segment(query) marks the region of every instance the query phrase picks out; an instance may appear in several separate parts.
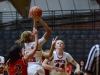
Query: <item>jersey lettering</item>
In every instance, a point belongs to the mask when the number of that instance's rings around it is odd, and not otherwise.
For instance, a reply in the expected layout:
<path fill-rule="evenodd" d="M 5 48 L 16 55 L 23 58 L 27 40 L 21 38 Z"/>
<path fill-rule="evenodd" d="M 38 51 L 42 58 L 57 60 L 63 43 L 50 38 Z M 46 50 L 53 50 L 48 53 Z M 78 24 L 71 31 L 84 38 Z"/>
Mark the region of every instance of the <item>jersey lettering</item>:
<path fill-rule="evenodd" d="M 57 67 L 65 69 L 65 64 L 60 64 L 58 63 L 54 66 Z"/>
<path fill-rule="evenodd" d="M 18 68 L 17 73 L 16 71 L 15 75 L 22 75 L 22 73 L 20 72 L 22 68 L 21 66 L 17 64 L 16 66 L 15 64 L 15 68 Z"/>
<path fill-rule="evenodd" d="M 55 63 L 65 63 L 65 60 L 55 60 Z"/>
<path fill-rule="evenodd" d="M 65 60 L 56 60 L 53 62 L 57 65 L 54 66 L 57 67 L 65 69 Z"/>

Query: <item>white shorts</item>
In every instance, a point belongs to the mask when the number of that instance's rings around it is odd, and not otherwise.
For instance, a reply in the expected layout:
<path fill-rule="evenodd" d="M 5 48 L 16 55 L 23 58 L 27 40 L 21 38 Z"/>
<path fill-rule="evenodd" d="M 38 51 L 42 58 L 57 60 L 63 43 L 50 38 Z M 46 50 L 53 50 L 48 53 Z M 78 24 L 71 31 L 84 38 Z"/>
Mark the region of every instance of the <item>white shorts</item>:
<path fill-rule="evenodd" d="M 28 66 L 28 70 L 27 68 L 28 72 L 28 75 L 45 75 L 44 70 L 45 69 L 41 68 L 43 67 L 37 64 L 32 64 L 34 65 Z"/>

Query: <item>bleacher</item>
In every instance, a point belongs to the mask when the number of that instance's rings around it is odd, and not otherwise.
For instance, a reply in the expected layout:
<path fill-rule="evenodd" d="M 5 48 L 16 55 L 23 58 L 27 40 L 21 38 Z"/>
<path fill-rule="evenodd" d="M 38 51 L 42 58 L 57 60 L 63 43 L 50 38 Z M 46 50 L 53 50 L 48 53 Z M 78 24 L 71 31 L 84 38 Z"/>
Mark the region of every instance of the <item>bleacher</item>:
<path fill-rule="evenodd" d="M 69 25 L 80 27 L 80 24 L 83 23 L 88 23 L 87 28 L 89 24 L 90 26 L 94 28 L 90 28 L 93 29 L 95 29 L 94 26 L 97 27 L 99 27 L 100 29 L 100 26 L 94 22 L 99 22 L 100 20 L 100 11 L 99 9 L 95 9 L 93 10 L 64 10 L 60 11 L 62 10 L 51 11 L 53 10 L 49 11 L 43 11 L 42 17 L 41 17 L 50 27 L 53 26 Z M 11 12 L 1 12 L 0 13 L 2 13 L 2 17 L 0 18 L 2 18 L 0 24 L 0 29 L 6 30 L 20 28 L 31 28 L 33 25 L 33 21 L 30 17 L 26 18 L 22 18 L 18 12 L 12 12 L 12 15 Z M 40 23 L 39 22 L 38 26 L 41 27 Z M 62 13 L 63 11 L 63 15 Z M 50 14 L 47 14 L 48 13 Z"/>
<path fill-rule="evenodd" d="M 56 36 L 60 37 L 57 39 L 60 39 L 64 41 L 65 43 L 65 51 L 71 54 L 74 58 L 76 60 L 79 62 L 80 61 L 83 59 L 85 60 L 86 59 L 89 52 L 89 51 L 93 45 L 98 44 L 100 43 L 100 31 L 98 30 L 53 30 L 50 37 L 47 41 L 43 46 L 43 50 L 45 51 L 46 49 L 50 49 L 52 38 L 55 38 Z M 0 31 L 0 39 L 1 37 L 0 41 L 0 45 L 1 43 L 0 48 L 0 55 L 4 55 L 2 56 L 6 55 L 6 54 L 9 50 L 12 45 L 14 44 L 15 40 L 19 39 L 20 38 L 20 34 L 24 31 L 23 30 L 19 30 L 9 31 L 5 30 L 7 31 Z M 41 38 L 45 31 L 44 30 L 40 30 L 39 33 L 39 38 Z"/>

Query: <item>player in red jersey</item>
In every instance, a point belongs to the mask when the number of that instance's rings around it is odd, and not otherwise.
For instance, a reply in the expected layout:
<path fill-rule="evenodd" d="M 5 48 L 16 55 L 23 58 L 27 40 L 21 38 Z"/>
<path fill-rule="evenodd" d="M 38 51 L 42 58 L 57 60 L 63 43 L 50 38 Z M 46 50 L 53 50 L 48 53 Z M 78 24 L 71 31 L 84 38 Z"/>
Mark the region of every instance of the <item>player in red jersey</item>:
<path fill-rule="evenodd" d="M 27 67 L 28 61 L 35 53 L 38 48 L 38 33 L 36 29 L 34 28 L 35 41 L 35 45 L 33 50 L 32 50 L 27 54 L 25 54 L 22 58 L 21 46 L 17 44 L 16 44 L 13 46 L 11 48 L 5 59 L 5 63 L 3 64 L 7 65 L 5 68 L 7 71 L 9 75 L 28 75 L 27 72 Z"/>

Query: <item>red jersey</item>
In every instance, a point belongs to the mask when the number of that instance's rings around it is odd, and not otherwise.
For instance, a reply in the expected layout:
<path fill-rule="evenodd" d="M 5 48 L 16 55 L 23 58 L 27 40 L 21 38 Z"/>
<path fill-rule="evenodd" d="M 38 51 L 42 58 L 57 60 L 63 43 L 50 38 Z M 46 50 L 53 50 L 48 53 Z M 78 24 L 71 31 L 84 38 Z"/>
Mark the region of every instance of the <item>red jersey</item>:
<path fill-rule="evenodd" d="M 8 74 L 11 75 L 27 75 L 27 65 L 24 59 L 25 58 L 20 58 L 22 59 L 19 59 L 13 63 L 9 64 L 8 65 Z"/>

